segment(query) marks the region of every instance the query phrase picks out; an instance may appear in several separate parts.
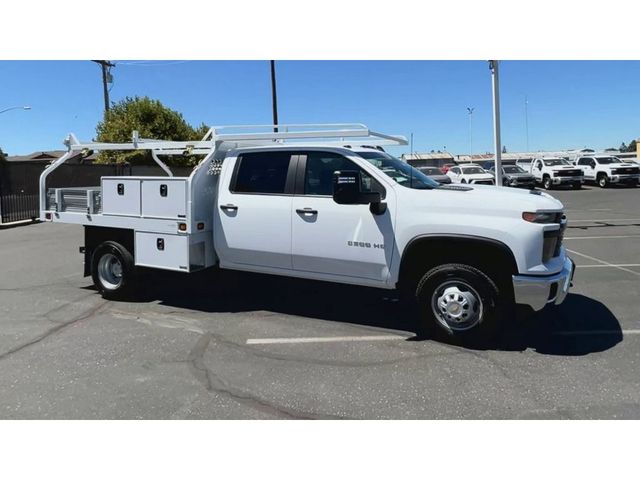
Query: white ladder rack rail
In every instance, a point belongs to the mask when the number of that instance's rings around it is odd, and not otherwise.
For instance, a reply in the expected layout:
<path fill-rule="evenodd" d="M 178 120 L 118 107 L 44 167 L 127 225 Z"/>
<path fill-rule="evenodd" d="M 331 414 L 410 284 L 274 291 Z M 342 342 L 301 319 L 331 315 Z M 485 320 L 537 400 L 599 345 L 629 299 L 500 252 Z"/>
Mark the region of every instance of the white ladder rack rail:
<path fill-rule="evenodd" d="M 158 155 L 206 155 L 191 172 L 190 180 L 202 166 L 210 160 L 223 143 L 227 142 L 238 148 L 245 142 L 252 147 L 277 142 L 284 143 L 288 140 L 319 140 L 322 144 L 337 145 L 348 143 L 359 145 L 408 145 L 406 137 L 390 135 L 372 131 L 365 124 L 291 124 L 269 125 L 235 125 L 211 127 L 201 141 L 174 141 L 140 138 L 137 131 L 132 132 L 132 141 L 120 143 L 94 142 L 80 142 L 74 134 L 70 133 L 64 142 L 68 149 L 67 153 L 52 163 L 42 172 L 39 181 L 40 215 L 42 219 L 46 210 L 46 177 L 80 151 L 123 151 L 150 150 L 154 160 L 169 176 L 173 176 L 171 170 L 159 159 Z M 226 130 L 259 130 L 268 128 L 270 131 L 222 133 Z"/>

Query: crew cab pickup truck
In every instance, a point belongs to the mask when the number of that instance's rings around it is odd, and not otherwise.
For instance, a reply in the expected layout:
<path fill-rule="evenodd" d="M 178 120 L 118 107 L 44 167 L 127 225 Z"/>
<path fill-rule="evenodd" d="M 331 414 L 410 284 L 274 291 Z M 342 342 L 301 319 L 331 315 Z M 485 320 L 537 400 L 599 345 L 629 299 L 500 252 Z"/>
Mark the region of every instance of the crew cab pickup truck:
<path fill-rule="evenodd" d="M 562 158 L 550 157 L 535 158 L 531 165 L 531 172 L 534 176 L 537 183 L 541 183 L 545 189 L 549 190 L 556 186 L 563 185 L 569 185 L 576 189 L 580 189 L 584 181 L 583 172 Z"/>
<path fill-rule="evenodd" d="M 188 273 L 213 267 L 395 290 L 416 308 L 421 325 L 463 342 L 495 333 L 500 320 L 513 320 L 504 314 L 516 303 L 535 311 L 564 302 L 575 269 L 561 242 L 567 223 L 561 202 L 544 193 L 480 185 L 440 185 L 416 169 L 371 145 L 406 145 L 406 138 L 371 132 L 364 124 L 345 126 L 269 126 L 266 132 L 232 134 L 220 127 L 212 128 L 201 142 L 170 142 L 140 139 L 135 132 L 131 144 L 79 143 L 72 134 L 66 142 L 70 152 L 49 166 L 40 177 L 40 212 L 42 221 L 82 224 L 85 228 L 84 246 L 85 272 L 106 299 L 132 294 L 140 266 Z M 46 177 L 74 153 L 84 150 L 150 150 L 155 160 L 170 172 L 159 156 L 185 153 L 205 156 L 188 177 L 103 177 L 99 187 L 46 189 Z"/>
<path fill-rule="evenodd" d="M 591 155 L 579 157 L 576 161 L 576 167 L 581 169 L 583 173 L 585 181 L 596 182 L 601 188 L 605 188 L 611 184 L 626 184 L 632 186 L 637 186 L 640 179 L 640 167 L 636 164 L 629 162 L 624 162 L 615 156 L 605 155 Z"/>

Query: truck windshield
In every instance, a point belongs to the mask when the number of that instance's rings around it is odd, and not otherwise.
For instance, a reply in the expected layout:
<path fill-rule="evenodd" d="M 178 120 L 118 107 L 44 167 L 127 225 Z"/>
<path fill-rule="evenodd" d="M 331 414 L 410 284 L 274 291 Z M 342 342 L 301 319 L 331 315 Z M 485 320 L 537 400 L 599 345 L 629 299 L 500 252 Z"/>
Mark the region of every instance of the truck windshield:
<path fill-rule="evenodd" d="M 506 173 L 525 173 L 525 172 L 521 167 L 514 165 L 512 166 L 507 166 L 503 167 L 503 171 Z"/>
<path fill-rule="evenodd" d="M 369 152 L 357 152 L 357 154 L 379 169 L 394 180 L 399 184 L 408 188 L 417 189 L 432 189 L 441 187 L 439 183 L 431 179 L 417 169 L 398 159 L 384 152 L 375 151 Z"/>
<path fill-rule="evenodd" d="M 598 163 L 603 165 L 615 163 L 621 163 L 621 162 L 618 158 L 614 157 L 598 157 L 597 160 Z"/>
<path fill-rule="evenodd" d="M 545 159 L 544 162 L 545 166 L 552 166 L 567 165 L 571 165 L 570 163 L 563 159 Z"/>

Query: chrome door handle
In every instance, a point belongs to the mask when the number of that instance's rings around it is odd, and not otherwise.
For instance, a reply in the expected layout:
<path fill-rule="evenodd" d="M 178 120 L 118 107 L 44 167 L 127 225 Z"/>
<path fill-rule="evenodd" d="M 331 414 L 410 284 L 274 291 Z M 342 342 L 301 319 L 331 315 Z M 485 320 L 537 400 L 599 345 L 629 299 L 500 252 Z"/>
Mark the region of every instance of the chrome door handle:
<path fill-rule="evenodd" d="M 227 204 L 225 205 L 220 205 L 220 207 L 222 210 L 229 211 L 237 211 L 238 209 L 237 205 Z"/>
<path fill-rule="evenodd" d="M 318 211 L 310 208 L 306 208 L 302 209 L 296 209 L 296 213 L 301 214 L 317 215 L 318 213 Z"/>

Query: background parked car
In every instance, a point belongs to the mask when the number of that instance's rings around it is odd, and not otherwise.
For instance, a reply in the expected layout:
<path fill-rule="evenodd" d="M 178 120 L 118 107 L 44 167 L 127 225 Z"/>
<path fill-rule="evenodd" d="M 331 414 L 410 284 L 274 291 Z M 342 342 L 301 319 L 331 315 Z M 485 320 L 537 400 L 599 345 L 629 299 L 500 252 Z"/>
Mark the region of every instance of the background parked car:
<path fill-rule="evenodd" d="M 458 164 L 446 163 L 448 164 L 444 164 L 440 169 L 442 172 L 442 173 L 446 174 L 450 168 L 455 166 Z"/>
<path fill-rule="evenodd" d="M 474 164 L 468 164 L 466 165 L 461 165 L 455 166 L 449 169 L 447 174 L 451 179 L 453 183 L 462 183 L 479 184 L 494 185 L 494 178 L 492 174 L 488 172 L 478 165 Z"/>
<path fill-rule="evenodd" d="M 421 167 L 417 169 L 419 170 L 430 178 L 436 181 L 441 184 L 447 184 L 451 183 L 451 178 L 442 172 L 439 168 L 435 167 Z"/>
<path fill-rule="evenodd" d="M 532 174 L 527 172 L 519 166 L 515 165 L 506 165 L 502 167 L 503 174 L 502 179 L 502 183 L 504 186 L 519 187 L 531 189 L 535 189 L 535 178 Z M 495 172 L 495 167 L 491 167 L 490 172 Z"/>

